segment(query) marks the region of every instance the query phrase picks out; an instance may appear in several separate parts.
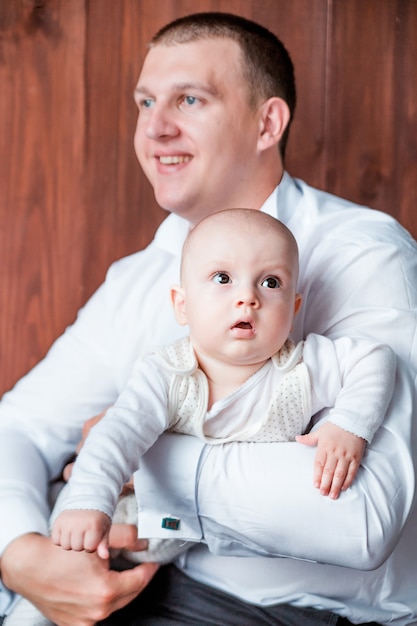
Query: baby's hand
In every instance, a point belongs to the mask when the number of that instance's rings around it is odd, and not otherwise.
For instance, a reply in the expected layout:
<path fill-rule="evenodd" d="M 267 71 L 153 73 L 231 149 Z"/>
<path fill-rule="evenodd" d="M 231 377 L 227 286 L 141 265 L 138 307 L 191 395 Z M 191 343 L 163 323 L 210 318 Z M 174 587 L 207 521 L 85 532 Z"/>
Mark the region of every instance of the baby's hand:
<path fill-rule="evenodd" d="M 296 436 L 297 442 L 310 446 L 317 446 L 317 450 L 314 463 L 313 484 L 319 489 L 322 495 L 328 495 L 333 499 L 337 499 L 340 493 L 350 487 L 357 473 L 366 445 L 365 440 L 331 423 L 327 422 L 317 430 L 305 435 Z"/>
<path fill-rule="evenodd" d="M 109 533 L 111 524 L 111 520 L 105 513 L 95 510 L 83 510 L 76 509 L 62 511 L 54 522 L 51 535 L 53 543 L 67 550 L 94 552 L 97 551 L 98 556 L 103 559 L 109 559 Z"/>

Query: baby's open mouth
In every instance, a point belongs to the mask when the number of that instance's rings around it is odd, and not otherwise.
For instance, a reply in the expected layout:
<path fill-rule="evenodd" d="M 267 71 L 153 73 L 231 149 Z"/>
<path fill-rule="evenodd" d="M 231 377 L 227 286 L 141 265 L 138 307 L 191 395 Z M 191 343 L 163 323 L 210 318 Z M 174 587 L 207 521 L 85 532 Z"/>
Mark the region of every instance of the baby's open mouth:
<path fill-rule="evenodd" d="M 234 326 L 236 327 L 234 328 L 248 329 L 252 329 L 252 324 L 248 322 L 240 322 Z"/>

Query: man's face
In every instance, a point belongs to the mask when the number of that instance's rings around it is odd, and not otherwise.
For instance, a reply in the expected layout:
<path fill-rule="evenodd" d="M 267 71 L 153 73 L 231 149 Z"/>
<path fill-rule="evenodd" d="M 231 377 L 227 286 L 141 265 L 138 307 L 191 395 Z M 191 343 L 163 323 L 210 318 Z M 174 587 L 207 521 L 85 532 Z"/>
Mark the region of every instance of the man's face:
<path fill-rule="evenodd" d="M 242 75 L 239 46 L 233 41 L 220 38 L 170 46 L 159 45 L 151 49 L 145 60 L 135 93 L 139 114 L 135 138 L 135 149 L 140 163 L 154 190 L 156 199 L 160 206 L 176 213 L 195 223 L 205 216 L 222 208 L 238 206 L 253 208 L 256 203 L 254 187 L 255 173 L 258 166 L 257 145 L 260 125 L 259 110 L 251 110 L 248 103 L 248 89 Z M 264 199 L 264 190 L 258 186 L 256 193 Z"/>

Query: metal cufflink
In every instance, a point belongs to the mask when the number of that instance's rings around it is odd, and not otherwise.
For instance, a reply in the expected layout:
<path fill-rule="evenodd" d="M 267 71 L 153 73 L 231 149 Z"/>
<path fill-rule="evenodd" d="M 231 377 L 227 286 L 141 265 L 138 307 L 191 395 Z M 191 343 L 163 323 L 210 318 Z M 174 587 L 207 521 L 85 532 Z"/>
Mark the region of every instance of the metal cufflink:
<path fill-rule="evenodd" d="M 161 527 L 167 529 L 174 530 L 178 530 L 180 525 L 180 519 L 173 517 L 163 517 L 162 520 Z"/>

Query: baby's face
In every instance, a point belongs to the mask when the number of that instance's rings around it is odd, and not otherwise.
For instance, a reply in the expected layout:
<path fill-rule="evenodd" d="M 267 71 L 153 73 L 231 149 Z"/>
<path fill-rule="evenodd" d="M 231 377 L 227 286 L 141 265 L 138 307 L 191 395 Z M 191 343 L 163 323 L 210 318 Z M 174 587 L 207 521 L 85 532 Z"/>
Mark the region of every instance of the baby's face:
<path fill-rule="evenodd" d="M 275 228 L 267 228 L 256 220 L 215 220 L 209 219 L 190 242 L 183 265 L 182 284 L 185 296 L 185 309 L 192 342 L 197 354 L 207 355 L 232 364 L 261 364 L 280 349 L 288 337 L 300 299 L 296 292 L 298 265 L 296 248 L 283 231 Z"/>

